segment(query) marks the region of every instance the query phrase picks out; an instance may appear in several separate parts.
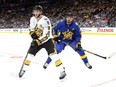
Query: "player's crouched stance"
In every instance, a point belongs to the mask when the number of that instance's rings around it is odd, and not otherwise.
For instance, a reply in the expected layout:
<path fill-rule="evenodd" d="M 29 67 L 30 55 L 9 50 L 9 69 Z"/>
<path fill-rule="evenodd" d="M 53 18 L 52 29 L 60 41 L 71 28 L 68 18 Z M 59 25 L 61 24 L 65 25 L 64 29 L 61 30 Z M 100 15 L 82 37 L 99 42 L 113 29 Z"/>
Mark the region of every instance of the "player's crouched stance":
<path fill-rule="evenodd" d="M 19 73 L 19 77 L 22 77 L 26 70 L 26 69 L 30 64 L 32 59 L 33 59 L 37 52 L 43 48 L 45 48 L 47 52 L 50 59 L 52 58 L 50 57 L 54 57 L 52 59 L 55 63 L 56 67 L 60 70 L 60 75 L 59 79 L 61 79 L 65 78 L 66 75 L 64 67 L 62 66 L 62 62 L 59 58 L 58 60 L 56 56 L 55 58 L 56 51 L 53 41 L 50 36 L 51 36 L 51 24 L 49 20 L 46 16 L 42 15 L 42 10 L 43 10 L 41 6 L 35 6 L 33 10 L 33 12 L 34 16 L 32 18 L 31 16 L 30 23 L 30 34 L 33 40 L 32 39 L 31 45 L 29 49 L 25 59 L 22 66 L 20 71 Z"/>
<path fill-rule="evenodd" d="M 63 19 L 65 20 L 59 22 L 54 28 L 54 38 L 56 45 L 57 52 L 60 53 L 66 46 L 67 45 L 68 45 L 74 49 L 80 56 L 87 68 L 88 67 L 90 69 L 93 67 L 89 64 L 86 54 L 85 55 L 84 51 L 81 46 L 81 40 L 80 42 L 81 38 L 81 34 L 80 29 L 76 23 L 74 22 L 73 18 L 73 14 L 69 13 L 69 15 L 68 13 L 66 19 Z M 52 59 L 48 58 L 45 63 L 43 67 L 43 68 L 47 68 L 48 64 L 52 61 L 50 60 Z"/>

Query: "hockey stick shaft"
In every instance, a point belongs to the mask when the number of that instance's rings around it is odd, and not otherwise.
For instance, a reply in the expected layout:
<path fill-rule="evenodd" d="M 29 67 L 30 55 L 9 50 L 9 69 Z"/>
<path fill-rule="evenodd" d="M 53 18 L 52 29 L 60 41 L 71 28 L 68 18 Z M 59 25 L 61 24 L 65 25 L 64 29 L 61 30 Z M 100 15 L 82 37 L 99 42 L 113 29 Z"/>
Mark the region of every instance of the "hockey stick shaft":
<path fill-rule="evenodd" d="M 90 51 L 86 50 L 82 48 L 81 49 L 81 50 L 85 51 L 96 56 L 100 57 L 104 59 L 107 59 L 107 57 L 103 56 L 100 55 Z M 74 46 L 74 48 L 75 48 L 75 47 Z"/>
<path fill-rule="evenodd" d="M 90 51 L 83 49 L 85 51 L 91 54 L 95 55 L 104 59 L 107 59 L 107 57 L 103 56 L 100 55 Z"/>
<path fill-rule="evenodd" d="M 28 53 L 27 51 L 27 53 L 24 60 L 23 59 L 23 63 L 19 72 L 19 77 L 22 77 L 21 73 L 23 69 L 25 60 L 26 60 Z"/>
<path fill-rule="evenodd" d="M 31 44 L 28 50 L 24 60 L 23 59 L 23 63 L 19 72 L 19 77 L 22 77 L 21 73 L 23 69 L 25 61 L 27 58 L 28 52 L 29 54 L 29 50 L 31 46 Z"/>

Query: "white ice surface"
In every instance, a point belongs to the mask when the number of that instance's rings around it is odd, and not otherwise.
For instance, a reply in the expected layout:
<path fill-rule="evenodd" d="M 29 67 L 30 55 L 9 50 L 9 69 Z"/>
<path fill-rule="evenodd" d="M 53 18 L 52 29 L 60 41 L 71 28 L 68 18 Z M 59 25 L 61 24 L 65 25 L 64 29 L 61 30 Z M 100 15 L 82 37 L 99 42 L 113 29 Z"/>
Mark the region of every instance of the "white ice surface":
<path fill-rule="evenodd" d="M 78 54 L 71 49 L 71 48 L 67 46 L 65 49 L 58 57 L 61 58 L 66 69 L 67 76 L 67 80 L 63 81 L 64 82 L 59 81 L 59 72 L 58 72 L 56 67 L 55 67 L 53 62 L 50 64 L 47 70 L 44 70 L 42 67 L 44 63 L 47 58 L 47 54 L 45 50 L 46 49 L 42 49 L 36 56 L 33 60 L 31 64 L 25 74 L 22 78 L 18 78 L 18 74 L 25 56 L 30 44 L 31 40 L 30 36 L 29 36 L 26 34 L 4 34 L 0 33 L 0 87 L 116 87 L 116 55 L 115 55 L 111 58 L 107 60 L 101 58 L 93 55 L 89 53 L 86 53 L 87 56 L 90 63 L 93 67 L 92 70 L 90 70 L 86 67 L 85 66 L 82 61 Z M 82 45 L 84 49 L 91 51 L 104 56 L 107 56 L 114 52 L 116 53 L 116 36 L 95 36 L 83 35 L 82 40 Z"/>

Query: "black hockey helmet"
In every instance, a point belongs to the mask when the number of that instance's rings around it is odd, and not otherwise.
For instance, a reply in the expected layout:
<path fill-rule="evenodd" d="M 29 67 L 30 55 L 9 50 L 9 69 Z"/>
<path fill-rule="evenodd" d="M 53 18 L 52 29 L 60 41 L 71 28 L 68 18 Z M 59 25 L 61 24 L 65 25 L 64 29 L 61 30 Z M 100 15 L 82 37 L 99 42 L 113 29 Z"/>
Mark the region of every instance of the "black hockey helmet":
<path fill-rule="evenodd" d="M 38 10 L 43 11 L 43 10 L 42 6 L 38 5 L 37 5 L 32 9 L 34 10 Z"/>

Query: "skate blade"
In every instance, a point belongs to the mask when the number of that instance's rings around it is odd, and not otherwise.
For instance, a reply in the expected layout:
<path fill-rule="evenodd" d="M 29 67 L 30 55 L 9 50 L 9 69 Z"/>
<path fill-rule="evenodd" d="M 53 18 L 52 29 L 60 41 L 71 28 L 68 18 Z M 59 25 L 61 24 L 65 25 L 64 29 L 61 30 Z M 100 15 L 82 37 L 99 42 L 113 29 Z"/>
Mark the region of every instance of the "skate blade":
<path fill-rule="evenodd" d="M 20 71 L 19 74 L 19 78 L 20 78 L 24 75 L 25 71 Z"/>
<path fill-rule="evenodd" d="M 67 75 L 65 78 L 61 79 L 60 78 L 60 82 L 63 82 L 67 80 Z"/>

